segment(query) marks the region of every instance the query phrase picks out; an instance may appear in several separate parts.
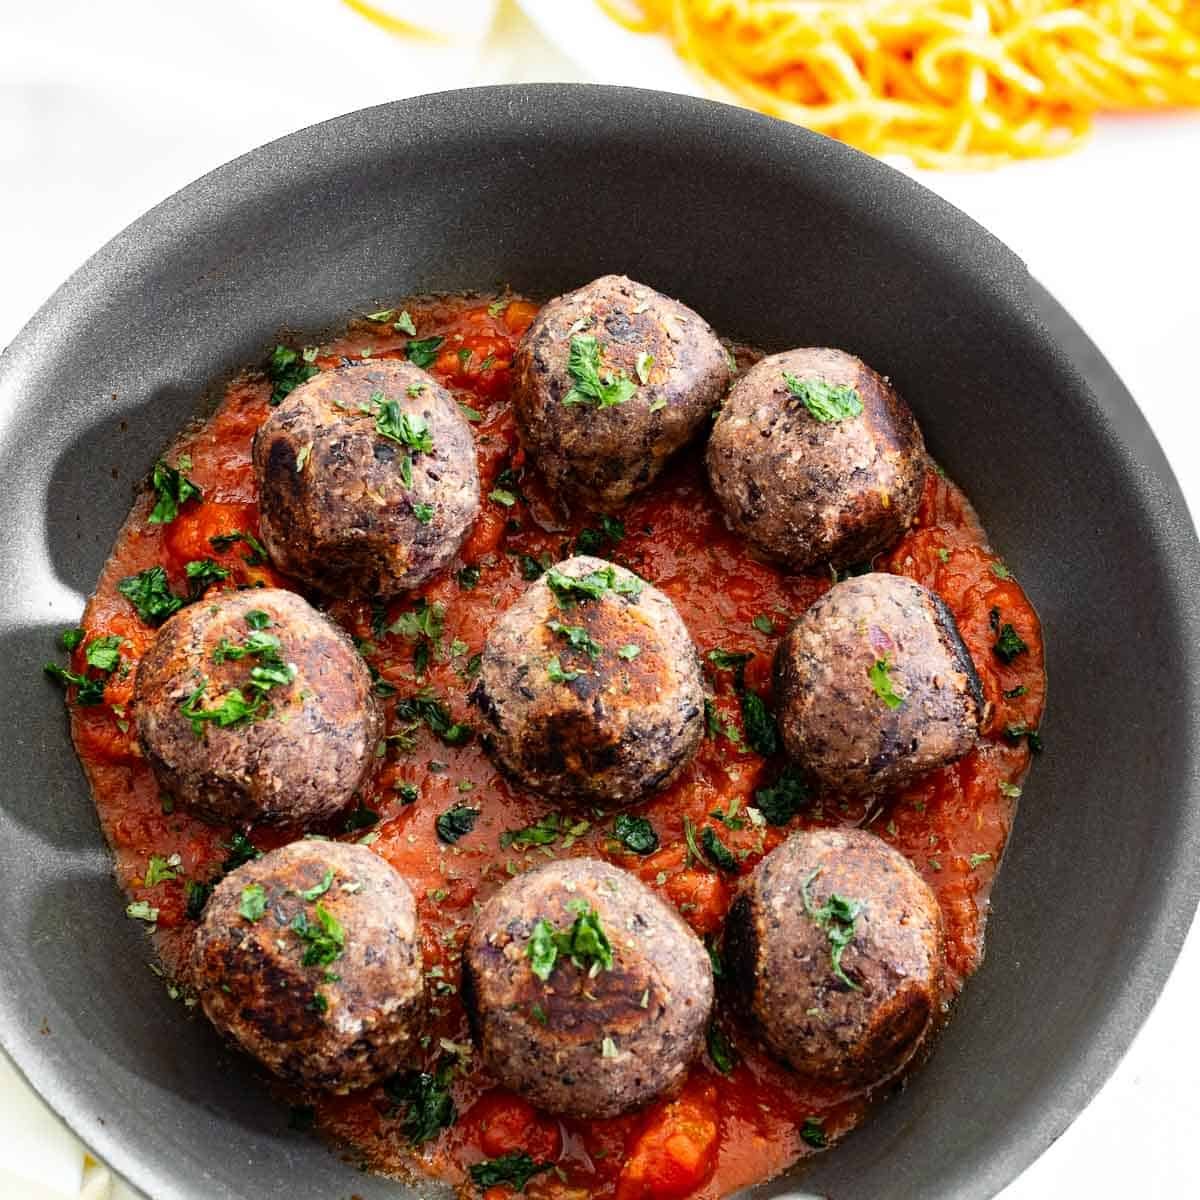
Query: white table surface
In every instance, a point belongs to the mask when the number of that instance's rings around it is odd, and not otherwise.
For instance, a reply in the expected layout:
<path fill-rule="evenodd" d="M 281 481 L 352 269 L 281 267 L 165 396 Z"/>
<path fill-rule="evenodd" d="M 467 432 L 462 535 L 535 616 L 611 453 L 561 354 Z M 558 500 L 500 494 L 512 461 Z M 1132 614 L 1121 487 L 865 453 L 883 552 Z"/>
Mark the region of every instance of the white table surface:
<path fill-rule="evenodd" d="M 372 29 L 336 0 L 221 0 L 183 7 L 140 0 L 60 0 L 52 6 L 10 3 L 0 6 L 0 345 L 7 344 L 40 303 L 95 249 L 157 201 L 227 159 L 306 124 L 374 103 L 451 86 L 529 80 L 629 81 L 630 62 L 592 53 L 577 63 L 537 33 L 508 0 L 488 32 L 496 0 L 441 0 L 435 7 L 445 22 L 475 22 L 478 36 L 446 46 L 412 45 Z M 1010 244 L 1097 342 L 1124 380 L 1156 430 L 1194 512 L 1200 511 L 1200 459 L 1196 454 L 1200 389 L 1188 365 L 1200 333 L 1200 115 L 1104 121 L 1091 145 L 1077 156 L 978 175 L 918 176 Z M 1084 1196 L 1097 1199 L 1200 1195 L 1194 1143 L 1200 1124 L 1200 1021 L 1200 936 L 1194 927 L 1161 1001 L 1112 1079 L 1058 1143 L 1004 1193 L 1004 1200 Z M 85 1173 L 79 1143 L 56 1123 L 8 1064 L 0 1057 L 0 1195 L 6 1200 L 133 1195 L 93 1166 Z M 544 18 L 549 0 L 521 0 L 529 11 Z M 588 0 L 555 0 L 562 47 L 561 10 Z M 651 78 L 646 83 L 670 87 L 671 78 Z"/>

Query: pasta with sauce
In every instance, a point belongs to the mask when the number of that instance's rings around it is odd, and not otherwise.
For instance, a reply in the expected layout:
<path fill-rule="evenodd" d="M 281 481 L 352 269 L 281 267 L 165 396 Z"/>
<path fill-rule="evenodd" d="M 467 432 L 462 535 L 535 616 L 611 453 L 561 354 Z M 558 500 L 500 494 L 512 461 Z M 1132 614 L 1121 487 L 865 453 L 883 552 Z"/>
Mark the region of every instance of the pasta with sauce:
<path fill-rule="evenodd" d="M 941 169 L 976 168 L 1071 151 L 1086 138 L 1095 112 L 1200 105 L 1200 3 L 1193 0 L 700 0 L 596 0 L 607 13 L 631 31 L 669 35 L 678 53 L 718 95 L 813 129 L 877 155 L 902 155 L 920 166 Z"/>

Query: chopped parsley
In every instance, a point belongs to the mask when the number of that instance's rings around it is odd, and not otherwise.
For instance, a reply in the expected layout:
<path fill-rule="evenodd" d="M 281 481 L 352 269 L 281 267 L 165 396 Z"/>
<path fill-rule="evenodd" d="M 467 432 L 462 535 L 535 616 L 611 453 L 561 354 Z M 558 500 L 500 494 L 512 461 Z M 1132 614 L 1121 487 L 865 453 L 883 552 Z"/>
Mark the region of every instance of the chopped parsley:
<path fill-rule="evenodd" d="M 478 585 L 481 574 L 480 566 L 473 564 L 469 564 L 458 571 L 456 577 L 459 587 L 464 590 L 472 590 Z"/>
<path fill-rule="evenodd" d="M 645 585 L 644 581 L 631 573 L 619 572 L 618 568 L 610 564 L 577 577 L 565 574 L 556 567 L 549 568 L 545 574 L 546 581 L 563 608 L 570 608 L 577 600 L 602 598 L 610 591 L 630 599 L 638 599 Z"/>
<path fill-rule="evenodd" d="M 758 614 L 753 619 L 752 624 L 757 630 L 765 635 L 770 636 L 774 635 L 775 631 L 775 626 L 770 616 L 763 614 Z"/>
<path fill-rule="evenodd" d="M 186 914 L 191 920 L 199 920 L 213 890 L 213 884 L 194 880 L 188 880 L 185 886 Z"/>
<path fill-rule="evenodd" d="M 190 460 L 183 456 L 179 460 L 179 469 L 171 467 L 161 460 L 156 462 L 152 474 L 152 486 L 157 498 L 156 502 L 148 518 L 149 524 L 169 524 L 177 518 L 180 508 L 190 499 L 202 499 L 202 491 L 181 472 L 191 467 Z"/>
<path fill-rule="evenodd" d="M 846 385 L 832 385 L 819 378 L 800 378 L 788 372 L 783 372 L 783 378 L 789 394 L 800 400 L 813 418 L 822 423 L 832 423 L 860 416 L 863 409 L 860 394 L 854 387 Z"/>
<path fill-rule="evenodd" d="M 438 838 L 448 844 L 453 844 L 472 831 L 481 812 L 481 809 L 458 804 L 437 817 L 435 824 Z"/>
<path fill-rule="evenodd" d="M 741 708 L 746 742 L 752 750 L 764 757 L 770 757 L 779 751 L 779 734 L 775 718 L 762 699 L 757 693 L 749 689 L 744 689 L 741 693 Z"/>
<path fill-rule="evenodd" d="M 240 896 L 239 913 L 245 919 L 253 923 L 259 921 L 265 914 L 267 906 L 267 899 L 265 890 L 261 884 L 254 883 L 243 888 Z"/>
<path fill-rule="evenodd" d="M 548 556 L 543 556 L 544 561 L 540 561 L 527 554 L 521 554 L 518 559 L 520 566 L 522 578 L 526 581 L 531 582 L 535 581 L 541 577 L 549 567 Z"/>
<path fill-rule="evenodd" d="M 650 372 L 654 365 L 655 361 L 655 356 L 649 352 L 641 351 L 637 356 L 635 364 L 635 372 L 640 383 L 643 385 L 649 384 Z"/>
<path fill-rule="evenodd" d="M 700 843 L 706 858 L 721 871 L 728 873 L 736 872 L 738 864 L 736 857 L 722 841 L 714 829 L 707 824 L 700 834 Z"/>
<path fill-rule="evenodd" d="M 543 917 L 535 923 L 527 947 L 527 952 L 533 973 L 544 982 L 548 981 L 560 959 L 570 959 L 577 968 L 595 974 L 601 969 L 611 970 L 614 962 L 611 944 L 601 925 L 598 912 L 583 899 L 576 898 L 567 902 L 566 908 L 575 915 L 575 920 L 567 931 L 558 930 Z"/>
<path fill-rule="evenodd" d="M 428 524 L 432 521 L 435 511 L 433 504 L 418 502 L 414 502 L 411 507 L 413 514 L 421 524 Z"/>
<path fill-rule="evenodd" d="M 552 632 L 565 639 L 570 648 L 587 654 L 593 661 L 599 658 L 602 651 L 601 646 L 592 639 L 587 627 L 566 625 L 553 619 L 547 622 L 547 628 Z"/>
<path fill-rule="evenodd" d="M 428 367 L 436 360 L 438 352 L 444 341 L 444 336 L 434 336 L 420 340 L 410 340 L 405 347 L 408 360 L 418 367 L 423 369 Z"/>
<path fill-rule="evenodd" d="M 59 641 L 62 648 L 69 653 L 74 651 L 82 642 L 85 636 L 85 631 L 81 628 L 71 628 L 63 631 L 60 635 Z"/>
<path fill-rule="evenodd" d="M 86 646 L 85 657 L 88 665 L 98 670 L 109 673 L 115 670 L 120 660 L 120 652 L 121 638 L 116 635 L 109 635 L 94 639 Z"/>
<path fill-rule="evenodd" d="M 605 542 L 615 545 L 625 537 L 626 532 L 624 524 L 619 518 L 605 515 L 600 518 L 600 530 L 587 527 L 582 529 L 576 539 L 575 553 L 597 556 L 604 548 Z"/>
<path fill-rule="evenodd" d="M 1005 735 L 1011 742 L 1018 743 L 1024 738 L 1033 753 L 1041 753 L 1044 748 L 1043 742 L 1038 729 L 1028 727 L 1025 723 L 1009 724 L 1005 729 Z"/>
<path fill-rule="evenodd" d="M 493 318 L 498 318 L 506 311 L 510 303 L 509 297 L 499 297 L 487 306 L 487 315 Z"/>
<path fill-rule="evenodd" d="M 867 674 L 874 692 L 884 703 L 889 709 L 894 710 L 902 706 L 905 698 L 901 694 L 897 693 L 890 675 L 893 665 L 889 656 L 876 660 L 868 670 Z"/>
<path fill-rule="evenodd" d="M 415 336 L 416 332 L 415 324 L 411 316 L 407 310 L 402 310 L 393 324 L 393 327 L 396 331 L 405 333 L 410 336 Z"/>
<path fill-rule="evenodd" d="M 1016 699 L 1026 694 L 1028 690 L 1027 686 L 1023 684 L 1007 690 L 1002 693 L 1005 699 Z"/>
<path fill-rule="evenodd" d="M 119 581 L 117 589 L 120 594 L 130 601 L 142 621 L 156 627 L 183 606 L 183 599 L 171 593 L 165 570 L 162 566 L 154 566 Z"/>
<path fill-rule="evenodd" d="M 706 1043 L 709 1058 L 715 1068 L 723 1075 L 729 1076 L 737 1064 L 737 1055 L 729 1038 L 716 1022 L 711 1022 L 708 1028 Z"/>
<path fill-rule="evenodd" d="M 499 487 L 495 487 L 489 494 L 489 499 L 496 503 L 506 507 L 511 507 L 515 505 L 517 501 L 517 497 L 512 491 Z"/>
<path fill-rule="evenodd" d="M 819 865 L 807 875 L 802 884 L 801 895 L 805 910 L 810 919 L 824 932 L 830 946 L 832 971 L 837 978 L 853 990 L 860 991 L 861 987 L 847 976 L 842 969 L 841 962 L 845 948 L 853 942 L 855 935 L 855 925 L 865 906 L 862 901 L 843 897 L 836 893 L 831 893 L 827 900 L 818 907 L 814 905 L 810 893 L 810 887 L 822 870 Z"/>
<path fill-rule="evenodd" d="M 1011 623 L 1005 623 L 1000 627 L 997 639 L 993 647 L 994 652 L 999 659 L 1006 664 L 1011 663 L 1018 655 L 1028 652 L 1028 647 L 1026 643 L 1017 632 Z"/>
<path fill-rule="evenodd" d="M 769 824 L 777 826 L 784 825 L 809 802 L 810 791 L 802 776 L 800 769 L 793 765 L 788 765 L 771 785 L 757 789 L 754 794 L 755 805 Z"/>
<path fill-rule="evenodd" d="M 824 1149 L 827 1145 L 827 1138 L 823 1128 L 823 1118 L 807 1117 L 800 1131 L 800 1137 L 806 1144 L 815 1149 Z"/>
<path fill-rule="evenodd" d="M 388 1079 L 383 1085 L 386 1096 L 394 1103 L 406 1108 L 401 1128 L 412 1146 L 418 1146 L 437 1136 L 441 1130 L 454 1124 L 457 1114 L 449 1089 L 452 1066 L 442 1065 L 436 1073 L 412 1071 Z"/>
<path fill-rule="evenodd" d="M 171 881 L 177 879 L 177 872 L 174 865 L 180 862 L 179 856 L 173 856 L 170 860 L 158 854 L 153 854 L 149 856 L 146 872 L 144 876 L 144 886 L 149 887 L 155 886 L 162 882 Z"/>
<path fill-rule="evenodd" d="M 153 924 L 158 920 L 159 909 L 151 905 L 149 901 L 143 899 L 132 902 L 126 906 L 126 914 L 129 918 L 143 921 L 149 924 Z"/>
<path fill-rule="evenodd" d="M 523 849 L 533 846 L 551 845 L 564 830 L 564 823 L 558 812 L 552 812 L 545 815 L 533 824 L 518 830 L 507 830 L 501 834 L 500 845 L 503 850 L 512 847 Z"/>
<path fill-rule="evenodd" d="M 618 657 L 627 661 L 631 661 L 639 656 L 642 651 L 642 647 L 633 643 L 629 643 L 618 648 L 617 653 Z"/>
<path fill-rule="evenodd" d="M 1005 564 L 998 561 L 990 564 L 990 569 L 994 576 L 1001 580 L 1008 580 L 1012 578 L 1012 574 Z"/>
<path fill-rule="evenodd" d="M 229 569 L 219 565 L 210 558 L 188 561 L 185 566 L 185 574 L 191 585 L 191 600 L 198 600 L 208 588 L 214 584 L 228 579 L 231 573 Z"/>
<path fill-rule="evenodd" d="M 215 708 L 205 709 L 200 706 L 207 687 L 206 680 L 181 703 L 181 712 L 190 721 L 194 735 L 202 736 L 205 722 L 215 723 L 219 728 L 227 728 L 244 722 L 249 723 L 258 715 L 264 702 L 261 694 L 249 701 L 240 689 L 235 688 L 225 693 Z"/>
<path fill-rule="evenodd" d="M 247 547 L 248 553 L 243 556 L 243 561 L 252 566 L 265 564 L 268 559 L 267 551 L 261 542 L 253 535 L 241 530 L 233 530 L 227 533 L 216 535 L 209 538 L 209 543 L 217 552 L 225 552 L 233 545 L 240 542 Z"/>
<path fill-rule="evenodd" d="M 335 873 L 333 869 L 328 869 L 317 884 L 299 893 L 304 900 L 311 902 L 316 900 L 327 892 L 333 883 Z"/>
<path fill-rule="evenodd" d="M 568 359 L 567 371 L 573 381 L 573 386 L 562 398 L 563 405 L 592 405 L 601 409 L 619 405 L 627 401 L 635 393 L 637 385 L 622 371 L 616 372 L 601 369 L 602 348 L 594 336 L 581 334 L 571 337 Z"/>
<path fill-rule="evenodd" d="M 632 816 L 628 814 L 619 814 L 615 820 L 613 828 L 614 835 L 628 851 L 641 855 L 649 855 L 659 848 L 659 838 L 651 823 L 644 817 Z"/>
<path fill-rule="evenodd" d="M 972 853 L 969 857 L 969 864 L 970 870 L 974 871 L 984 863 L 992 861 L 993 856 L 989 851 L 982 853 Z"/>
<path fill-rule="evenodd" d="M 513 1151 L 502 1156 L 470 1165 L 469 1172 L 473 1183 L 482 1190 L 505 1184 L 509 1185 L 517 1192 L 522 1192 L 531 1177 L 553 1169 L 553 1162 L 535 1162 L 526 1151 Z"/>
<path fill-rule="evenodd" d="M 273 386 L 270 398 L 270 404 L 275 407 L 298 386 L 319 373 L 319 369 L 313 365 L 311 359 L 315 357 L 315 351 L 306 350 L 303 354 L 287 346 L 277 345 L 272 352 L 267 362 L 266 373 Z"/>
<path fill-rule="evenodd" d="M 298 912 L 290 924 L 291 929 L 306 945 L 302 966 L 327 966 L 342 955 L 345 944 L 345 932 L 341 924 L 319 901 L 315 908 L 316 923 L 310 922 L 305 912 Z"/>
<path fill-rule="evenodd" d="M 398 721 L 422 722 L 447 745 L 460 746 L 470 740 L 473 731 L 470 726 L 453 721 L 446 706 L 427 692 L 413 697 L 403 698 L 397 701 L 394 712 Z"/>
<path fill-rule="evenodd" d="M 718 648 L 709 651 L 707 657 L 716 669 L 734 672 L 738 686 L 741 686 L 741 682 L 744 677 L 745 666 L 749 663 L 754 656 L 752 652 L 734 652 Z"/>
<path fill-rule="evenodd" d="M 343 827 L 344 832 L 350 833 L 369 828 L 379 821 L 379 813 L 364 806 L 360 801 L 357 807 L 346 817 Z"/>
<path fill-rule="evenodd" d="M 563 670 L 559 657 L 555 655 L 547 660 L 547 678 L 554 683 L 568 683 L 573 682 L 588 672 L 580 670 Z"/>
<path fill-rule="evenodd" d="M 240 831 L 235 831 L 231 836 L 229 842 L 224 845 L 230 852 L 222 864 L 222 870 L 227 873 L 248 862 L 256 860 L 263 856 L 263 852 L 252 844 L 246 834 Z"/>
<path fill-rule="evenodd" d="M 371 395 L 371 403 L 374 407 L 374 426 L 378 435 L 418 452 L 430 454 L 433 450 L 433 441 L 427 422 L 419 415 L 410 413 L 401 408 L 396 400 L 387 399 L 382 392 L 377 391 Z"/>

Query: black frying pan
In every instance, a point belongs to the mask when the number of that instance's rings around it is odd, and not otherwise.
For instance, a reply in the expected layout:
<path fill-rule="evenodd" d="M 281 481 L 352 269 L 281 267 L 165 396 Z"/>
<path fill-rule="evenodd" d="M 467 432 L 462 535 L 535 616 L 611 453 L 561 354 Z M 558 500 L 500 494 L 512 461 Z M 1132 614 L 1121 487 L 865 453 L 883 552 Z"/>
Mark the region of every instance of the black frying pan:
<path fill-rule="evenodd" d="M 101 1156 L 156 1199 L 397 1197 L 399 1186 L 362 1175 L 286 1125 L 286 1116 L 200 1019 L 188 1020 L 147 967 L 148 943 L 123 910 L 67 729 L 59 692 L 39 676 L 57 629 L 74 623 L 131 501 L 131 485 L 228 371 L 259 359 L 283 326 L 315 335 L 409 292 L 491 287 L 501 280 L 530 295 L 552 295 L 608 271 L 626 272 L 686 301 L 722 331 L 773 349 L 802 343 L 843 346 L 891 376 L 916 410 L 933 453 L 968 492 L 1044 618 L 1052 692 L 1045 739 L 995 891 L 987 962 L 967 990 L 933 1059 L 857 1133 L 801 1176 L 763 1189 L 764 1196 L 800 1189 L 839 1197 L 991 1197 L 1057 1137 L 1108 1076 L 1148 1012 L 1176 956 L 1200 894 L 1200 810 L 1196 803 L 1200 552 L 1179 491 L 1144 419 L 1096 351 L 1009 251 L 969 219 L 903 176 L 832 141 L 728 107 L 645 91 L 537 85 L 449 93 L 373 109 L 300 132 L 223 167 L 153 210 L 98 253 L 50 300 L 0 359 L 0 863 L 0 1040 L 42 1094 Z"/>

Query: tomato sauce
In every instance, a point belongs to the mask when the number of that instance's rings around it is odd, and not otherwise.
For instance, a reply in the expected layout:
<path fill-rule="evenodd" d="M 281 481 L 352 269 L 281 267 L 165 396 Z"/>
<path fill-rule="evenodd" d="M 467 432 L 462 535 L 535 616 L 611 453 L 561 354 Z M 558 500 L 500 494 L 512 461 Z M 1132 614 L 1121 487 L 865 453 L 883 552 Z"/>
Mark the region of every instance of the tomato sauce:
<path fill-rule="evenodd" d="M 402 1176 L 425 1170 L 473 1191 L 466 1168 L 484 1159 L 522 1150 L 556 1168 L 533 1176 L 526 1190 L 534 1197 L 713 1198 L 767 1178 L 855 1126 L 869 1102 L 801 1083 L 763 1051 L 729 1012 L 717 1014 L 738 1061 L 727 1076 L 702 1056 L 681 1094 L 632 1116 L 595 1122 L 550 1118 L 494 1085 L 474 1058 L 458 989 L 462 948 L 476 906 L 511 877 L 551 857 L 591 854 L 630 870 L 669 900 L 701 936 L 719 933 L 734 883 L 686 854 L 684 818 L 700 828 L 736 800 L 743 812 L 780 769 L 745 746 L 732 673 L 713 669 L 709 677 L 720 726 L 673 787 L 630 810 L 653 823 L 662 847 L 646 858 L 629 852 L 612 836 L 612 814 L 591 808 L 562 813 L 562 833 L 552 845 L 503 849 L 500 838 L 547 815 L 547 803 L 508 784 L 474 740 L 456 747 L 394 718 L 394 702 L 428 687 L 467 725 L 477 718 L 466 699 L 487 629 L 541 567 L 571 554 L 584 527 L 604 535 L 597 518 L 567 517 L 524 463 L 509 399 L 511 353 L 537 307 L 517 298 L 409 302 L 419 338 L 443 337 L 430 371 L 467 407 L 476 439 L 484 504 L 458 562 L 415 594 L 381 605 L 339 600 L 328 611 L 352 633 L 375 673 L 389 719 L 374 775 L 356 810 L 311 832 L 367 842 L 406 876 L 419 902 L 423 954 L 433 1010 L 425 1069 L 453 1060 L 456 1124 L 417 1149 L 408 1146 L 400 1111 L 379 1086 L 346 1096 L 287 1094 L 291 1104 L 313 1106 L 318 1127 L 372 1168 Z M 715 825 L 745 874 L 795 828 L 864 826 L 903 852 L 932 887 L 943 909 L 947 933 L 946 1008 L 981 961 L 989 891 L 1008 836 L 1030 754 L 1045 695 L 1039 622 L 1021 588 L 998 559 L 965 496 L 931 464 L 915 526 L 875 567 L 908 575 L 939 592 L 954 613 L 982 678 L 987 704 L 983 738 L 966 758 L 885 799 L 815 801 L 782 829 L 743 819 L 741 829 Z M 203 491 L 170 524 L 148 524 L 153 497 L 138 498 L 82 618 L 86 640 L 73 652 L 72 671 L 87 672 L 83 649 L 95 637 L 118 635 L 122 665 L 110 675 L 101 705 L 70 704 L 73 734 L 125 892 L 155 909 L 154 941 L 172 993 L 191 1007 L 185 958 L 196 919 L 188 914 L 188 882 L 217 879 L 238 831 L 264 851 L 302 835 L 296 827 L 236 831 L 194 819 L 161 794 L 137 747 L 131 712 L 133 669 L 155 634 L 115 588 L 120 579 L 161 564 L 175 593 L 186 594 L 185 563 L 209 557 L 231 573 L 220 586 L 297 585 L 260 560 L 249 542 L 211 543 L 225 533 L 259 534 L 250 441 L 269 409 L 271 383 L 252 373 L 234 381 L 213 417 L 183 433 L 165 460 L 191 460 L 185 474 Z M 794 576 L 754 560 L 724 525 L 694 448 L 622 514 L 624 536 L 606 539 L 599 553 L 636 571 L 672 597 L 703 656 L 713 648 L 752 653 L 745 682 L 769 698 L 771 657 L 780 635 L 832 582 L 828 575 Z M 407 338 L 386 321 L 360 320 L 314 356 L 321 370 L 366 357 L 403 357 Z M 433 822 L 456 803 L 481 810 L 473 831 L 451 846 L 439 842 Z M 395 621 L 423 601 L 441 617 L 436 641 L 394 632 Z M 1029 649 L 1006 664 L 993 651 L 999 620 L 1012 624 Z M 511 1193 L 504 1184 L 486 1190 L 491 1200 Z M 743 368 L 756 355 L 737 349 Z"/>

